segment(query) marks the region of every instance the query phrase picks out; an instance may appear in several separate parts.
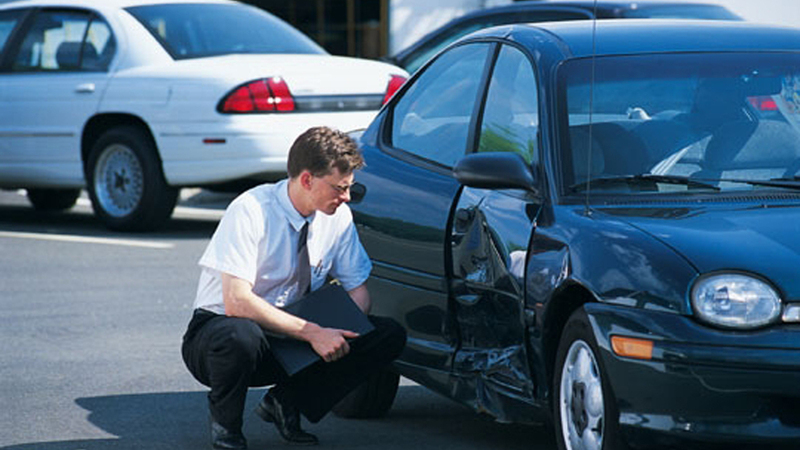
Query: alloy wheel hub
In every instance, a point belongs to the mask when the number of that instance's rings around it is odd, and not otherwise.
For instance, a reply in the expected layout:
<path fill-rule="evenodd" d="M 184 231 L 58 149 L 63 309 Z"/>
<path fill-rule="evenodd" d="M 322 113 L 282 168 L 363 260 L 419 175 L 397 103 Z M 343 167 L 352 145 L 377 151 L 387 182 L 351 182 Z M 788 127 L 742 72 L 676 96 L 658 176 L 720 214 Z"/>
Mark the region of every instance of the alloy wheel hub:
<path fill-rule="evenodd" d="M 106 148 L 101 155 L 96 165 L 94 186 L 98 200 L 103 210 L 111 216 L 120 217 L 130 214 L 138 205 L 144 193 L 144 176 L 142 167 L 135 153 L 127 146 L 120 144 L 113 144 Z"/>

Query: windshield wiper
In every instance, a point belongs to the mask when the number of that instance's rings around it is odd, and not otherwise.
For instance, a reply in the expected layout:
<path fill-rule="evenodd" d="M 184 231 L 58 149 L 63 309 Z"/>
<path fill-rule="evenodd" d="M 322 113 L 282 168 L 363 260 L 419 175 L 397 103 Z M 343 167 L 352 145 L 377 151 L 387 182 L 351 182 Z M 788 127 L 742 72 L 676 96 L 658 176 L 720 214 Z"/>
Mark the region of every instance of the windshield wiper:
<path fill-rule="evenodd" d="M 688 187 L 692 187 L 708 189 L 719 191 L 720 188 L 712 184 L 701 181 L 684 176 L 670 175 L 646 174 L 639 174 L 635 175 L 630 175 L 610 177 L 601 177 L 574 184 L 568 187 L 568 192 L 575 192 L 585 190 L 590 186 L 598 186 L 619 184 L 638 185 L 645 183 L 651 184 L 653 183 L 676 184 L 685 185 Z"/>
<path fill-rule="evenodd" d="M 784 188 L 789 189 L 800 190 L 800 176 L 794 176 L 790 177 L 780 177 L 767 180 L 730 179 L 720 179 L 719 181 L 731 182 L 748 184 L 754 186 L 760 186 Z"/>

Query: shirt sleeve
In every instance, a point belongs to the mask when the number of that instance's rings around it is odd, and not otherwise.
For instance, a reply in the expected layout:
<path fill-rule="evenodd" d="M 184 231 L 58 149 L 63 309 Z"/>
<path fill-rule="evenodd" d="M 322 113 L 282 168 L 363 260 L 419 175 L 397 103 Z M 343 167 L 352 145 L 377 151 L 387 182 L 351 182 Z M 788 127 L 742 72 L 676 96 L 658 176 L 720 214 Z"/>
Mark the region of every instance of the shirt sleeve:
<path fill-rule="evenodd" d="M 260 206 L 254 197 L 245 194 L 236 199 L 229 205 L 199 263 L 202 266 L 219 272 L 226 273 L 254 284 L 256 280 L 257 272 L 258 248 L 264 232 L 264 221 Z"/>
<path fill-rule="evenodd" d="M 357 231 L 352 219 L 352 215 L 348 209 L 343 218 L 345 224 L 336 248 L 331 274 L 334 278 L 338 279 L 344 289 L 349 291 L 357 287 L 366 282 L 372 269 L 372 264 L 369 257 L 359 239 Z"/>

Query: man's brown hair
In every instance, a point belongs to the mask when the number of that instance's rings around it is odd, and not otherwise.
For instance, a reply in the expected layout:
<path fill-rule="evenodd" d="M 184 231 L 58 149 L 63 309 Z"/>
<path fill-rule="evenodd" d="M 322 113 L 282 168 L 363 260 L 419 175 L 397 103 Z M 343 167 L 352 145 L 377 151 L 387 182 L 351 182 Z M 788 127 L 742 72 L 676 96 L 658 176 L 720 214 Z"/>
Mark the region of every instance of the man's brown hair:
<path fill-rule="evenodd" d="M 326 127 L 315 127 L 307 130 L 296 139 L 289 152 L 288 159 L 288 174 L 291 179 L 300 175 L 305 169 L 317 178 L 330 174 L 333 168 L 338 169 L 341 174 L 348 174 L 364 166 L 364 161 L 358 149 L 356 142 L 343 132 Z"/>

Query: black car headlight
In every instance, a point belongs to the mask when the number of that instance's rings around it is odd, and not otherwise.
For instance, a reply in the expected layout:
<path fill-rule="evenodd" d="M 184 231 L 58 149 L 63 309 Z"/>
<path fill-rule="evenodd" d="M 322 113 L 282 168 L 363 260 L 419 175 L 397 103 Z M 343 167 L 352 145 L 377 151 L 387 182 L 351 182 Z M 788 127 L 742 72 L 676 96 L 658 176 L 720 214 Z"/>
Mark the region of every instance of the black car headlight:
<path fill-rule="evenodd" d="M 748 329 L 763 326 L 776 320 L 781 314 L 782 302 L 777 292 L 765 281 L 750 275 L 738 273 L 717 273 L 698 278 L 691 291 L 691 301 L 695 312 L 700 319 L 711 324 L 728 328 Z"/>

